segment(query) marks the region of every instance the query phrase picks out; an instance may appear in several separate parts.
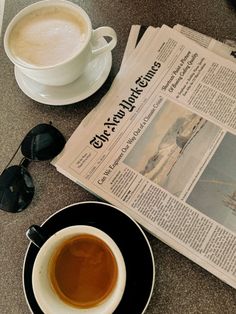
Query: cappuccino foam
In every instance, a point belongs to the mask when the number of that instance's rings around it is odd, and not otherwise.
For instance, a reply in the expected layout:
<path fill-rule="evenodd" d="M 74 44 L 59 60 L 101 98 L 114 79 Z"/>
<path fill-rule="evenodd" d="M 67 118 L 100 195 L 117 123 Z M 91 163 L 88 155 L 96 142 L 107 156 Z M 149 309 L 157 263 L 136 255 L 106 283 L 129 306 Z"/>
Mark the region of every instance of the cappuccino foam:
<path fill-rule="evenodd" d="M 9 41 L 9 47 L 16 58 L 26 63 L 38 66 L 51 66 L 62 62 L 72 57 L 83 47 L 88 35 L 88 30 L 86 22 L 83 17 L 72 10 L 64 7 L 51 6 L 36 10 L 22 18 L 13 28 L 10 34 Z"/>

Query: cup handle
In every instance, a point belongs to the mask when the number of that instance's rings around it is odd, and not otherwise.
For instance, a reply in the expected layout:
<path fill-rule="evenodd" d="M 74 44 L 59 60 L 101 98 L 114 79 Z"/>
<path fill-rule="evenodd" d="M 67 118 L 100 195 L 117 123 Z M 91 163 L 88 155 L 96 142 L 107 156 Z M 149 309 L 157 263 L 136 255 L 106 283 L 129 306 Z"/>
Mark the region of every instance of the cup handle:
<path fill-rule="evenodd" d="M 41 247 L 47 239 L 46 238 L 42 233 L 42 232 L 41 228 L 37 225 L 31 225 L 26 232 L 26 235 L 29 240 L 35 245 L 39 248 L 41 248 Z"/>
<path fill-rule="evenodd" d="M 95 42 L 99 40 L 102 37 L 106 36 L 111 38 L 111 41 L 107 43 L 103 46 L 92 50 L 92 55 L 95 56 L 105 52 L 106 51 L 110 51 L 116 46 L 117 42 L 117 37 L 116 33 L 113 28 L 106 26 L 102 26 L 104 27 L 100 27 L 94 30 L 93 29 L 92 37 L 92 41 Z"/>

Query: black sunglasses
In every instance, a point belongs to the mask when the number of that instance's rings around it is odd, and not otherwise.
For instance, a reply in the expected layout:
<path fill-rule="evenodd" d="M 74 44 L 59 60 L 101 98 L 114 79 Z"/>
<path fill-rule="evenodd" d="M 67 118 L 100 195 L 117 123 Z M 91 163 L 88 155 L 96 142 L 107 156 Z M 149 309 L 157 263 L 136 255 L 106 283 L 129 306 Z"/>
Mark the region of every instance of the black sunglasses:
<path fill-rule="evenodd" d="M 0 176 L 0 209 L 10 212 L 20 212 L 28 206 L 32 200 L 35 190 L 32 178 L 27 169 L 28 164 L 32 161 L 38 161 L 49 160 L 53 158 L 61 152 L 65 144 L 65 138 L 55 127 L 50 124 L 39 124 L 29 131 L 12 157 L 4 170 Z M 24 156 L 19 165 L 16 165 L 8 167 L 11 162 L 17 153 L 20 148 L 23 156 Z"/>

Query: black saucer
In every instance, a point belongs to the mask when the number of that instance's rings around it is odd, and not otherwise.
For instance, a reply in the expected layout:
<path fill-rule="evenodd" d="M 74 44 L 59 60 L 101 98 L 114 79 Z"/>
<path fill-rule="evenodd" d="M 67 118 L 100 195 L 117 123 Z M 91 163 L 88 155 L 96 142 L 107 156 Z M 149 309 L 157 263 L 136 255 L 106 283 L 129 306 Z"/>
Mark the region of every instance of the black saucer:
<path fill-rule="evenodd" d="M 126 313 L 139 314 L 143 313 L 149 302 L 152 293 L 154 281 L 154 263 L 152 251 L 148 241 L 145 235 L 139 225 L 121 211 L 109 204 L 97 202 L 84 202 L 71 205 L 62 209 L 51 216 L 43 223 L 41 227 L 44 234 L 49 237 L 57 231 L 66 227 L 79 224 L 90 225 L 99 228 L 108 234 L 116 242 L 120 249 L 125 261 L 127 274 L 126 286 L 123 297 L 119 305 L 113 314 L 122 314 Z M 23 270 L 23 285 L 26 299 L 31 310 L 35 314 L 43 314 L 39 306 L 36 301 L 32 288 L 31 278 L 34 260 L 39 249 L 35 245 L 30 244 L 26 253 Z"/>

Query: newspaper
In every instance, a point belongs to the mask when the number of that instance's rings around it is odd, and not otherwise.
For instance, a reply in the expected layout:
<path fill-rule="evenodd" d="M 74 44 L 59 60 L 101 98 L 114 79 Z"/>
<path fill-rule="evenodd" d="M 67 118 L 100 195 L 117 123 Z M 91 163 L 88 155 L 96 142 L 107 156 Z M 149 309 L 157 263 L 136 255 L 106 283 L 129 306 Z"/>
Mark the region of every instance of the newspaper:
<path fill-rule="evenodd" d="M 224 57 L 220 56 L 183 35 L 178 31 L 163 25 L 160 29 L 148 28 L 137 47 L 130 52 L 122 66 L 109 91 L 96 108 L 81 123 L 68 141 L 63 151 L 53 162 L 58 171 L 101 198 L 111 203 L 130 215 L 151 233 L 231 286 L 236 288 L 236 170 L 235 166 L 236 146 L 236 64 Z"/>

